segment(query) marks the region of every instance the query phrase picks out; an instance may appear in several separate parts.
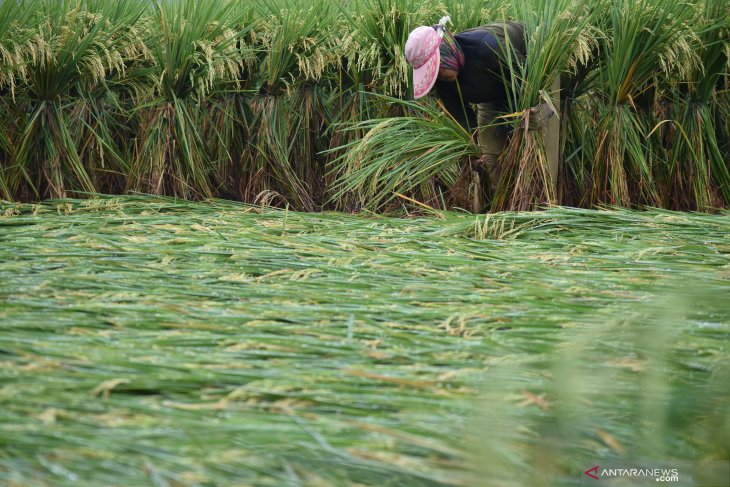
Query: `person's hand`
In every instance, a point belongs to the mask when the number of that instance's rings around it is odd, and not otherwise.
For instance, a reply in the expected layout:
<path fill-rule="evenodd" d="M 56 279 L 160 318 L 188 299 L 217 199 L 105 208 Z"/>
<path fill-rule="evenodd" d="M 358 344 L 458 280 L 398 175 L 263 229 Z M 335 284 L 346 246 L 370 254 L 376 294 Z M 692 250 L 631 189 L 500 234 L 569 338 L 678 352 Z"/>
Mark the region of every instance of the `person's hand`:
<path fill-rule="evenodd" d="M 479 158 L 473 161 L 473 167 L 476 168 L 490 169 L 497 164 L 497 156 L 493 154 L 484 154 Z"/>
<path fill-rule="evenodd" d="M 544 102 L 529 109 L 521 125 L 521 128 L 527 126 L 528 130 L 542 130 L 546 125 L 548 121 L 555 113 L 549 104 Z"/>

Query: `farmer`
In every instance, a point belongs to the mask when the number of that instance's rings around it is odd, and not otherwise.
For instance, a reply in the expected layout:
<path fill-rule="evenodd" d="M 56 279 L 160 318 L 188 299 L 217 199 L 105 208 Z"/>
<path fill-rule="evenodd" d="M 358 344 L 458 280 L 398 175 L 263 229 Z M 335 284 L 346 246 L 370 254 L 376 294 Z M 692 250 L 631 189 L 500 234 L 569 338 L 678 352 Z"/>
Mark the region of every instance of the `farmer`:
<path fill-rule="evenodd" d="M 414 98 L 418 99 L 428 94 L 435 85 L 437 95 L 452 117 L 468 130 L 478 129 L 478 141 L 482 154 L 476 169 L 482 179 L 488 179 L 488 185 L 492 194 L 499 180 L 498 158 L 504 146 L 508 132 L 504 124 L 494 125 L 500 115 L 508 112 L 508 93 L 505 81 L 510 79 L 507 53 L 508 48 L 514 63 L 524 61 L 526 54 L 526 44 L 523 24 L 516 22 L 493 23 L 454 35 L 445 27 L 450 18 L 444 17 L 437 25 L 418 27 L 411 32 L 405 46 L 405 57 L 413 69 Z M 547 102 L 531 109 L 527 129 L 544 130 L 551 179 L 555 184 L 557 177 L 559 130 L 558 117 L 553 117 L 553 112 Z M 551 89 L 551 95 L 557 99 L 560 86 L 558 79 Z M 471 104 L 476 104 L 477 111 L 476 115 Z M 556 108 L 560 104 L 554 101 Z"/>

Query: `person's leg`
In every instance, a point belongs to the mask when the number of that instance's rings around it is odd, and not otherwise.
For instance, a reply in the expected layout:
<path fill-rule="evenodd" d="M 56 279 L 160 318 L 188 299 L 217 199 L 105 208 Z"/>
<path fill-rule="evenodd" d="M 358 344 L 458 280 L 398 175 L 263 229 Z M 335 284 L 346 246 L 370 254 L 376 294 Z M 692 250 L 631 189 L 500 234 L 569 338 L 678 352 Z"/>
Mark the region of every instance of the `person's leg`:
<path fill-rule="evenodd" d="M 559 161 L 560 128 L 561 124 L 558 116 L 552 115 L 544 126 L 543 131 L 545 142 L 545 146 L 550 178 L 554 192 L 557 198 L 558 167 Z M 558 76 L 551 87 L 550 94 L 554 106 L 559 110 L 560 108 L 560 79 Z"/>
<path fill-rule="evenodd" d="M 477 119 L 479 128 L 478 131 L 478 141 L 482 154 L 481 162 L 486 173 L 490 196 L 493 195 L 499 181 L 500 174 L 498 160 L 500 154 L 505 144 L 506 139 L 506 135 L 502 127 L 492 125 L 499 113 L 494 103 L 480 103 L 478 107 Z"/>

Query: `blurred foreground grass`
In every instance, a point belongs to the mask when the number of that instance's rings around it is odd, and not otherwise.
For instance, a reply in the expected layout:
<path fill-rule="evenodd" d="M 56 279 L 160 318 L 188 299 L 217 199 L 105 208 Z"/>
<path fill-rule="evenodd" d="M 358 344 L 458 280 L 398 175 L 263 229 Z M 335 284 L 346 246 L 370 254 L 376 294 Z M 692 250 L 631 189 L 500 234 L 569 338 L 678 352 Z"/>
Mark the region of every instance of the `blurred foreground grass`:
<path fill-rule="evenodd" d="M 0 204 L 0 485 L 570 485 L 598 460 L 644 458 L 705 460 L 730 458 L 730 375 L 728 369 L 730 318 L 730 215 L 556 209 L 545 212 L 478 216 L 447 213 L 440 218 L 392 219 L 329 213 L 304 214 L 218 201 L 200 203 L 135 198 L 51 201 L 40 205 Z"/>

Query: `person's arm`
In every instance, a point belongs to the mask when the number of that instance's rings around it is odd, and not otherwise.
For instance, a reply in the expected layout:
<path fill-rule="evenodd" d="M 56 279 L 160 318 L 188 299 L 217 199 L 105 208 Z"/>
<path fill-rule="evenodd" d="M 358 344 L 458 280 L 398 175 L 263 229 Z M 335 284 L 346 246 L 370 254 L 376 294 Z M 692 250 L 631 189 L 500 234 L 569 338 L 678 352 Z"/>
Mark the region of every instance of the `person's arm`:
<path fill-rule="evenodd" d="M 474 130 L 477 126 L 477 119 L 476 114 L 469 104 L 460 98 L 457 82 L 438 82 L 436 91 L 445 108 L 454 119 L 468 131 Z"/>

